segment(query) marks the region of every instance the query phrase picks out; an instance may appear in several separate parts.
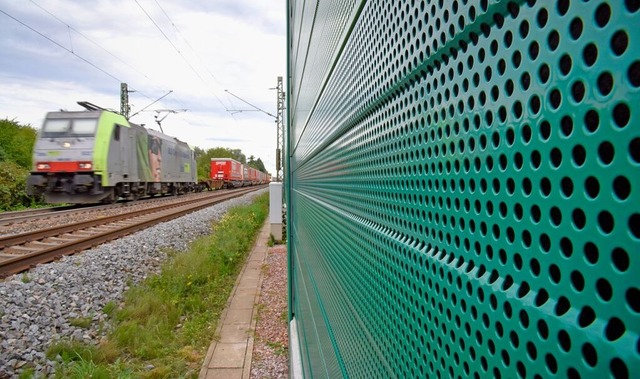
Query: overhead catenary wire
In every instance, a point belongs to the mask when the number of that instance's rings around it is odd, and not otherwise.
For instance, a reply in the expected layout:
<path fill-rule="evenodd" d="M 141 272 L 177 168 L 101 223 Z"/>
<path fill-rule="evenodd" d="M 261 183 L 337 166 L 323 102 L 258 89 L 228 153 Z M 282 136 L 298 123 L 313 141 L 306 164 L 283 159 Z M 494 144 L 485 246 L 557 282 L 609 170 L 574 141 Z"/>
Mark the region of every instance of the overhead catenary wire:
<path fill-rule="evenodd" d="M 33 0 L 30 0 L 32 3 L 64 25 L 67 26 L 68 30 L 73 31 L 81 36 L 105 52 L 149 81 L 155 84 L 156 82 L 148 76 L 133 66 L 110 51 L 105 48 L 100 44 L 70 25 L 66 22 L 42 6 L 37 3 Z M 133 92 L 141 94 L 144 97 L 150 100 L 154 100 L 154 97 L 150 96 L 139 90 L 135 88 L 131 87 L 130 92 Z M 184 107 L 184 104 L 177 95 L 174 94 L 174 98 Z M 71 42 L 71 35 L 69 31 L 70 36 L 70 44 Z M 163 91 L 167 91 L 166 87 Z"/>
<path fill-rule="evenodd" d="M 119 83 L 126 82 L 120 75 L 94 61 L 88 56 L 78 49 L 77 39 L 73 38 L 73 34 L 77 34 L 97 47 L 113 58 L 150 81 L 154 81 L 142 72 L 104 47 L 101 43 L 94 40 L 84 33 L 80 31 L 67 22 L 33 0 L 29 1 L 49 16 L 66 27 L 69 38 L 69 43 L 59 42 L 56 37 L 45 31 L 24 21 L 5 10 L 0 10 L 4 14 L 11 19 L 53 44 L 74 56 Z M 160 24 L 154 21 L 152 15 L 144 10 L 140 2 L 136 0 L 136 4 L 143 10 L 163 36 L 181 57 L 202 83 L 208 88 L 212 90 L 211 84 L 206 84 L 211 80 L 205 80 L 203 77 L 189 61 L 178 47 L 162 29 Z M 197 53 L 193 47 L 182 34 L 167 12 L 162 7 L 157 0 L 155 2 L 165 15 L 175 29 L 181 36 L 187 46 L 197 55 Z M 156 98 L 149 95 L 140 90 L 130 86 L 131 92 L 135 92 L 148 99 L 152 100 Z M 216 91 L 212 91 L 216 99 L 228 115 L 228 107 L 215 92 Z M 213 73 L 203 66 L 215 82 L 217 80 Z M 184 103 L 174 94 L 174 99 L 178 101 L 184 108 Z M 237 121 L 231 113 L 232 120 Z"/>
<path fill-rule="evenodd" d="M 248 110 L 251 111 L 256 111 L 261 112 L 269 116 L 277 119 L 277 116 L 270 113 L 243 99 L 229 91 L 230 90 L 225 89 L 225 92 L 229 93 L 229 94 L 243 102 L 254 108 L 254 110 Z M 237 113 L 247 111 L 245 110 L 236 110 L 235 112 Z"/>
<path fill-rule="evenodd" d="M 155 81 L 126 61 L 122 59 L 110 51 L 105 48 L 100 44 L 92 39 L 88 36 L 72 26 L 33 0 L 29 0 L 32 3 L 62 24 L 66 26 L 69 31 L 69 36 L 71 48 L 73 52 L 73 47 L 72 43 L 71 30 L 81 36 L 106 53 L 134 71 L 138 74 L 144 77 L 151 82 Z M 132 89 L 132 90 L 151 100 L 154 99 L 150 96 L 137 89 Z"/>
<path fill-rule="evenodd" d="M 119 82 L 123 82 L 119 78 L 85 58 L 77 54 L 70 49 L 61 44 L 29 25 L 1 9 L 0 8 L 0 12 L 34 32 L 46 39 L 52 43 L 70 53 L 91 66 L 100 71 L 106 75 L 118 81 Z"/>
<path fill-rule="evenodd" d="M 143 12 L 156 27 L 173 48 L 181 55 L 181 53 L 179 50 L 168 37 L 155 21 L 150 15 L 138 1 L 139 0 L 134 0 L 139 7 Z"/>
<path fill-rule="evenodd" d="M 184 55 L 178 48 L 170 39 L 167 35 L 160 27 L 156 21 L 152 17 L 137 0 L 134 0 L 143 12 L 150 20 L 159 31 L 162 35 L 169 43 L 178 54 L 184 61 L 191 70 L 200 80 L 205 87 L 209 89 L 209 87 L 204 79 L 193 66 Z M 174 27 L 179 32 L 177 28 L 166 12 L 164 10 L 156 0 L 156 3 L 164 14 Z M 225 111 L 229 111 L 227 107 L 215 93 L 212 93 L 225 110 Z"/>
<path fill-rule="evenodd" d="M 37 34 L 44 38 L 50 42 L 68 52 L 92 67 L 119 82 L 123 82 L 120 78 L 89 60 L 73 50 L 73 48 L 69 48 L 51 38 L 39 30 L 5 11 L 0 8 L 0 12 Z M 32 0 L 31 2 L 66 26 L 69 31 L 73 30 L 75 32 L 79 34 L 117 59 L 122 60 L 102 47 L 97 43 L 50 12 Z M 132 89 L 132 90 L 153 101 L 153 98 L 139 90 Z M 71 34 L 70 37 L 71 42 Z"/>
<path fill-rule="evenodd" d="M 154 0 L 158 7 L 169 21 L 178 34 L 181 36 L 185 43 L 191 50 L 204 68 L 218 86 L 222 87 L 220 82 L 204 63 L 202 59 L 196 50 L 192 46 L 184 35 L 179 29 L 168 14 L 160 4 L 158 0 Z M 224 105 L 222 101 L 214 91 L 212 91 L 213 94 L 223 107 L 228 111 L 228 108 Z"/>
<path fill-rule="evenodd" d="M 134 67 L 105 48 L 99 43 L 95 41 L 66 22 L 33 0 L 30 0 L 32 3 L 57 21 L 66 26 L 69 33 L 69 43 L 72 48 L 67 48 L 62 44 L 54 40 L 30 25 L 5 11 L 1 12 L 41 36 L 57 46 L 74 55 L 88 64 L 119 82 L 122 82 L 122 80 L 110 72 L 85 58 L 75 51 L 74 52 L 71 33 L 72 31 L 83 37 L 88 41 L 128 67 L 151 82 L 155 82 L 150 78 L 139 70 Z M 155 98 L 138 89 L 131 87 L 130 92 L 138 93 L 144 97 L 155 102 L 156 102 Z M 183 102 L 175 95 L 174 96 L 179 103 L 184 106 Z"/>
<path fill-rule="evenodd" d="M 131 118 L 141 112 L 145 110 L 152 105 L 159 101 L 173 92 L 171 89 L 170 91 L 161 97 L 157 99 L 150 104 L 146 106 L 139 111 L 130 116 L 129 118 Z"/>

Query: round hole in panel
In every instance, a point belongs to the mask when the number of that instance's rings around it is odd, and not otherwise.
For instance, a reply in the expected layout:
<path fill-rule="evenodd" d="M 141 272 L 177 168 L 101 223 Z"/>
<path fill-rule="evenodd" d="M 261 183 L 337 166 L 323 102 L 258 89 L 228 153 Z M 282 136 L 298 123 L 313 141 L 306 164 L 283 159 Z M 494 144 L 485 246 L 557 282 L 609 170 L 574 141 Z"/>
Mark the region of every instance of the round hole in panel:
<path fill-rule="evenodd" d="M 596 350 L 594 346 L 590 343 L 585 343 L 582 347 L 582 354 L 583 358 L 587 365 L 591 367 L 595 367 L 597 365 L 598 361 L 598 355 Z"/>
<path fill-rule="evenodd" d="M 581 18 L 577 17 L 570 22 L 569 29 L 570 34 L 571 38 L 575 40 L 579 39 L 582 34 L 584 26 Z"/>
<path fill-rule="evenodd" d="M 629 379 L 629 370 L 626 363 L 621 359 L 616 357 L 612 359 L 609 366 L 612 376 L 616 379 Z"/>
<path fill-rule="evenodd" d="M 630 84 L 634 87 L 640 87 L 640 61 L 636 61 L 632 63 L 631 63 L 627 71 L 627 77 Z"/>
<path fill-rule="evenodd" d="M 610 21 L 611 15 L 611 9 L 609 5 L 607 4 L 600 4 L 597 8 L 595 14 L 595 20 L 597 25 L 601 28 L 605 27 L 608 23 Z"/>

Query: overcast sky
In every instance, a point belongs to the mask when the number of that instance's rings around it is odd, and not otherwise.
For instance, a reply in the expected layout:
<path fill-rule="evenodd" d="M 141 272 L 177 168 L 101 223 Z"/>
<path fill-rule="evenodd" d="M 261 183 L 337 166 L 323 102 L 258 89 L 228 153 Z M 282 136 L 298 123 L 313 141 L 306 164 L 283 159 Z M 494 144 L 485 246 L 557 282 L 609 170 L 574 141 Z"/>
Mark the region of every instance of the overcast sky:
<path fill-rule="evenodd" d="M 83 110 L 76 101 L 88 101 L 106 108 L 120 110 L 120 83 L 125 82 L 133 92 L 128 95 L 131 108 L 131 121 L 159 131 L 155 118 L 162 119 L 162 129 L 167 134 L 204 149 L 221 146 L 241 149 L 246 156 L 260 157 L 269 171 L 275 175 L 276 126 L 273 118 L 258 111 L 229 94 L 225 90 L 269 113 L 276 114 L 276 84 L 278 76 L 286 77 L 286 21 L 284 0 L 102 0 L 89 1 L 68 0 L 0 0 L 0 119 L 6 118 L 39 128 L 47 112 L 61 110 Z M 170 91 L 174 91 L 155 104 L 150 104 Z M 154 110 L 172 110 L 179 113 L 158 112 Z"/>

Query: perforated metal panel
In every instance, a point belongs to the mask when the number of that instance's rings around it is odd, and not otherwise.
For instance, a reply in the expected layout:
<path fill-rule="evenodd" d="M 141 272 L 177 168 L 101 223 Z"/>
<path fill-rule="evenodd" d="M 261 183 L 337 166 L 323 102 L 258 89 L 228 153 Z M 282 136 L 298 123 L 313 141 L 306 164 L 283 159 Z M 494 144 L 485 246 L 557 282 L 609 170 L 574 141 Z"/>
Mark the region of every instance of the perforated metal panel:
<path fill-rule="evenodd" d="M 289 169 L 287 173 L 292 310 L 298 324 L 304 373 L 307 377 L 568 378 L 631 378 L 640 376 L 640 0 L 598 1 L 489 1 L 485 0 L 393 1 L 289 1 Z"/>

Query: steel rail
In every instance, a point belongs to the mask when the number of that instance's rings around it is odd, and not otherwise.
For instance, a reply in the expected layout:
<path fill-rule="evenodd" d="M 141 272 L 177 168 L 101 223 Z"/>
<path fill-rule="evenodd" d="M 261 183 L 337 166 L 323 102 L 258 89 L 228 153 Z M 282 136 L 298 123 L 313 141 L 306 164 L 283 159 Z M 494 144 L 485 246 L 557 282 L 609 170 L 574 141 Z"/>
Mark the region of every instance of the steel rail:
<path fill-rule="evenodd" d="M 0 213 L 0 225 L 4 225 L 45 216 L 55 216 L 62 215 L 68 212 L 72 212 L 85 207 L 81 207 L 76 205 L 33 209 Z"/>
<path fill-rule="evenodd" d="M 172 195 L 162 195 L 158 197 L 146 197 L 136 200 L 121 200 L 116 203 L 110 204 L 81 204 L 69 205 L 45 208 L 31 209 L 7 212 L 0 212 L 0 226 L 5 225 L 9 225 L 21 222 L 40 219 L 44 217 L 48 218 L 59 217 L 79 212 L 85 209 L 92 211 L 97 211 L 129 206 L 137 204 L 140 202 L 147 202 L 154 203 L 160 201 L 165 201 L 176 197 Z M 204 193 L 193 193 L 188 195 L 196 195 Z"/>

